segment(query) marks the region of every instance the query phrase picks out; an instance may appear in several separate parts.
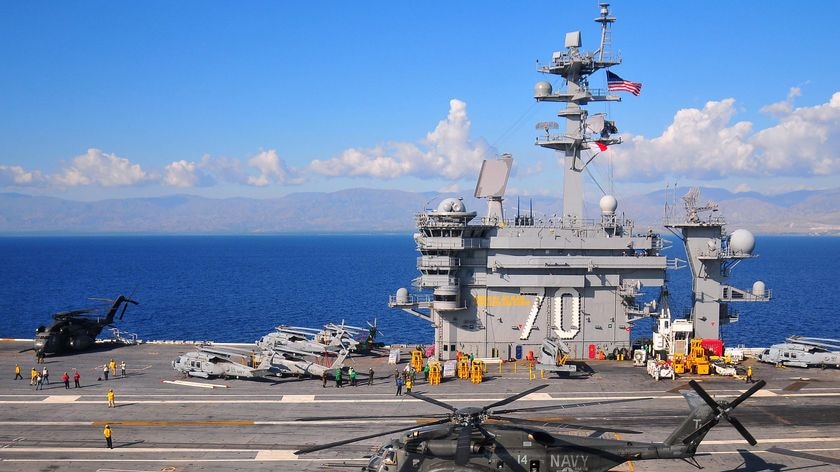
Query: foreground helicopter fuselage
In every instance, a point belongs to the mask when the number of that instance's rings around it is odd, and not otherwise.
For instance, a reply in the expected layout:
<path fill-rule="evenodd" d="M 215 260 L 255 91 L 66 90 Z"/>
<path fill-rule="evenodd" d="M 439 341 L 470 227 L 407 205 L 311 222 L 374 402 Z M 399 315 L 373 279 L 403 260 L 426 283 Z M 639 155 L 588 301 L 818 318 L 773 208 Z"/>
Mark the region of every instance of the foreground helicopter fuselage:
<path fill-rule="evenodd" d="M 764 381 L 758 382 L 732 402 L 716 402 L 695 381 L 689 381 L 694 392 L 683 393 L 692 410 L 671 434 L 661 443 L 640 442 L 585 436 L 550 433 L 529 425 L 554 425 L 566 428 L 604 432 L 639 433 L 635 431 L 590 425 L 577 425 L 553 420 L 516 418 L 505 414 L 612 403 L 632 400 L 610 400 L 586 403 L 509 409 L 498 408 L 548 386 L 541 385 L 486 406 L 459 408 L 414 392 L 408 395 L 450 410 L 443 418 L 418 428 L 413 426 L 300 449 L 295 454 L 305 454 L 392 433 L 405 433 L 377 449 L 363 470 L 370 472 L 459 472 L 463 471 L 570 472 L 605 472 L 628 460 L 679 459 L 692 460 L 697 448 L 708 432 L 723 419 L 732 424 L 750 444 L 755 445 L 756 441 L 737 419 L 729 415 L 734 408 L 764 386 Z"/>

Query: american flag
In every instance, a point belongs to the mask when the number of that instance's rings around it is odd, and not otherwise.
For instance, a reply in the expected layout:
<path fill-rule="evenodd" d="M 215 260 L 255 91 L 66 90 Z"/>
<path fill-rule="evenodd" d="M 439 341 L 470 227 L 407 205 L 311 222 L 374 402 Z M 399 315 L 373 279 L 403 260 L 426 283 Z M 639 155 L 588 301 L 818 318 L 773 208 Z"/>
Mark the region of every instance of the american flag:
<path fill-rule="evenodd" d="M 641 91 L 642 85 L 641 83 L 628 81 L 623 79 L 610 71 L 606 71 L 608 88 L 609 91 L 624 91 L 629 92 L 639 97 Z"/>

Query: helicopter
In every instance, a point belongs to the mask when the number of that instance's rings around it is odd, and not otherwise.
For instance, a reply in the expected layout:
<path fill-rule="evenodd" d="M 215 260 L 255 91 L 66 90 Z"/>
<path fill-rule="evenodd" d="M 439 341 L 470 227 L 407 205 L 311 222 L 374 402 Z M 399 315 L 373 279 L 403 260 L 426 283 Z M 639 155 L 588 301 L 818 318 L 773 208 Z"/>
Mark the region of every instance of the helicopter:
<path fill-rule="evenodd" d="M 272 350 L 276 347 L 283 347 L 299 351 L 317 354 L 322 354 L 329 350 L 338 350 L 339 346 L 326 346 L 313 340 L 312 339 L 318 331 L 310 328 L 296 327 L 281 325 L 276 328 L 274 332 L 268 333 L 255 342 L 260 348 Z"/>
<path fill-rule="evenodd" d="M 367 333 L 357 347 L 358 352 L 366 353 L 378 348 L 384 347 L 384 343 L 375 341 L 377 335 L 385 334 L 377 327 L 377 320 L 375 317 L 373 323 L 366 321 L 368 326 Z"/>
<path fill-rule="evenodd" d="M 586 429 L 598 432 L 637 432 L 596 426 L 578 425 L 548 420 L 527 420 L 503 415 L 520 412 L 530 412 L 593 404 L 565 405 L 510 409 L 499 408 L 546 387 L 541 385 L 483 407 L 459 408 L 412 391 L 408 395 L 449 410 L 445 417 L 420 427 L 413 426 L 300 449 L 294 454 L 305 454 L 388 434 L 405 433 L 380 447 L 362 470 L 370 472 L 401 471 L 430 472 L 493 471 L 537 472 L 542 471 L 604 472 L 629 460 L 684 459 L 699 467 L 693 458 L 698 446 L 710 429 L 725 419 L 753 446 L 757 441 L 730 412 L 766 384 L 762 379 L 732 402 L 717 402 L 693 380 L 688 383 L 693 390 L 683 393 L 691 409 L 690 413 L 663 442 L 656 443 L 609 439 L 599 437 L 553 434 L 529 425 L 553 425 L 573 429 Z M 608 403 L 628 400 L 613 400 L 593 403 Z M 502 423 L 487 424 L 488 420 Z"/>
<path fill-rule="evenodd" d="M 218 377 L 229 378 L 227 377 L 254 379 L 266 377 L 272 373 L 272 361 L 275 354 L 267 350 L 258 352 L 239 349 L 227 346 L 215 346 L 203 345 L 197 347 L 195 351 L 187 352 L 172 361 L 172 367 L 177 371 L 189 377 L 200 377 L 205 378 Z"/>
<path fill-rule="evenodd" d="M 763 362 L 795 367 L 807 368 L 811 366 L 819 366 L 825 368 L 831 366 L 840 368 L 840 341 L 833 339 L 796 336 L 789 336 L 784 344 L 774 344 L 758 355 L 757 359 Z"/>
<path fill-rule="evenodd" d="M 41 325 L 37 328 L 33 347 L 35 351 L 45 354 L 84 350 L 92 346 L 103 328 L 113 323 L 116 312 L 123 306 L 118 319 L 122 319 L 129 304 L 139 305 L 138 302 L 120 294 L 115 300 L 100 299 L 111 304 L 110 308 L 103 314 L 104 309 L 98 308 L 81 309 L 55 313 L 53 317 L 53 322 L 48 326 Z"/>
<path fill-rule="evenodd" d="M 329 373 L 342 368 L 343 364 L 349 353 L 348 349 L 344 348 L 338 353 L 336 358 L 330 366 L 320 365 L 305 358 L 318 356 L 314 353 L 303 351 L 297 351 L 285 346 L 275 346 L 274 351 L 277 355 L 273 357 L 271 370 L 275 375 L 282 376 L 289 375 L 321 377 L 325 372 Z"/>

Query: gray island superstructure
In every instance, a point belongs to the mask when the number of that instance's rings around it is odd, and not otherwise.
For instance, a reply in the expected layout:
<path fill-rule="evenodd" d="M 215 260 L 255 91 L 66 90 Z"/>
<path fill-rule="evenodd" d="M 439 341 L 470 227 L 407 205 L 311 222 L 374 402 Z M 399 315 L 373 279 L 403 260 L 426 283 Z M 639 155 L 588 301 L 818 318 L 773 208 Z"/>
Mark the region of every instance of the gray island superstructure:
<path fill-rule="evenodd" d="M 534 99 L 540 102 L 562 102 L 566 106 L 556 113 L 566 124 L 562 133 L 558 122 L 539 122 L 536 128 L 544 131 L 535 144 L 561 154 L 564 166 L 562 215 L 535 217 L 533 213 L 505 216 L 502 202 L 513 159 L 509 154 L 483 163 L 474 196 L 488 200 L 486 217 L 468 210 L 461 199 L 449 198 L 416 216 L 419 277 L 413 282 L 416 287 L 432 291 L 432 295 L 413 295 L 403 287 L 390 297 L 389 304 L 429 321 L 435 329 L 435 352 L 440 359 L 453 359 L 458 351 L 485 357 L 519 358 L 538 353 L 547 338 L 572 358 L 594 358 L 599 355 L 630 347 L 630 331 L 634 320 L 657 315 L 655 299 L 640 304 L 643 293 L 657 293 L 665 284 L 669 262 L 663 254 L 663 239 L 651 228 L 637 229 L 632 220 L 617 212 L 618 202 L 611 194 L 600 198 L 600 217 L 585 219 L 582 174 L 601 149 L 622 143 L 616 125 L 602 113 L 590 114 L 585 107 L 592 102 L 617 102 L 621 99 L 607 90 L 589 88 L 589 77 L 596 72 L 622 63 L 609 49 L 611 25 L 615 22 L 606 3 L 601 5 L 601 15 L 594 20 L 602 26 L 600 48 L 595 52 L 581 51 L 581 32 L 566 33 L 565 50 L 553 53 L 550 64 L 537 66 L 540 73 L 562 76 L 566 90 L 555 91 L 547 80 L 536 83 Z M 703 297 L 703 316 L 712 311 L 725 314 L 726 296 Z M 719 338 L 717 319 L 703 322 L 703 337 Z M 686 248 L 692 247 L 686 225 L 670 227 L 684 229 Z M 718 240 L 725 237 L 720 224 L 716 226 Z M 714 289 L 729 288 L 718 284 Z M 730 295 L 747 293 L 730 291 Z"/>

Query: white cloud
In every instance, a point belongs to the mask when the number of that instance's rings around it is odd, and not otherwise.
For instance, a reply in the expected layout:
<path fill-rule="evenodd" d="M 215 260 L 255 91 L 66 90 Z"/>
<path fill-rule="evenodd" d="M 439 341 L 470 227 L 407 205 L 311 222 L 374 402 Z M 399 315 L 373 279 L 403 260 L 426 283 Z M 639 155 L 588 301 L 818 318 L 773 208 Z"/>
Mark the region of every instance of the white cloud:
<path fill-rule="evenodd" d="M 484 158 L 488 157 L 490 148 L 483 140 L 471 141 L 469 136 L 471 125 L 467 115 L 466 103 L 452 98 L 447 118 L 443 120 L 418 143 L 390 142 L 385 145 L 364 149 L 347 149 L 336 157 L 326 160 L 315 160 L 310 163 L 310 169 L 317 173 L 328 176 L 366 176 L 385 179 L 391 179 L 409 175 L 424 178 L 442 177 L 453 180 L 468 176 L 474 176 Z"/>
<path fill-rule="evenodd" d="M 29 171 L 20 166 L 12 166 L 0 165 L 0 185 L 5 186 L 30 186 L 42 184 L 44 181 L 44 177 L 39 170 Z"/>
<path fill-rule="evenodd" d="M 276 150 L 262 151 L 248 160 L 249 166 L 256 168 L 259 172 L 258 176 L 249 175 L 246 181 L 249 185 L 261 187 L 266 186 L 272 183 L 282 184 L 291 183 L 297 183 L 298 179 L 295 178 L 287 167 L 285 163 L 279 156 Z"/>
<path fill-rule="evenodd" d="M 630 181 L 652 181 L 670 177 L 688 177 L 701 180 L 734 177 L 793 176 L 833 175 L 840 172 L 840 92 L 834 94 L 828 103 L 812 107 L 793 108 L 792 101 L 801 92 L 793 87 L 786 102 L 771 105 L 762 109 L 778 118 L 778 124 L 753 133 L 753 124 L 746 121 L 731 123 L 735 115 L 734 98 L 707 102 L 703 109 L 684 109 L 677 112 L 672 123 L 659 137 L 648 139 L 643 136 L 624 135 L 625 145 L 611 147 L 616 179 Z"/>
<path fill-rule="evenodd" d="M 797 87 L 791 87 L 785 101 L 774 103 L 761 108 L 761 112 L 762 112 L 777 116 L 782 116 L 793 111 L 793 103 L 795 98 L 801 96 L 801 88 Z"/>
<path fill-rule="evenodd" d="M 57 185 L 70 187 L 88 185 L 99 185 L 104 187 L 129 186 L 146 181 L 149 177 L 139 164 L 131 164 L 128 159 L 118 157 L 114 154 L 106 154 L 100 150 L 91 148 L 84 154 L 75 157 L 70 165 L 64 168 L 62 173 L 50 175 L 50 181 Z"/>
<path fill-rule="evenodd" d="M 163 181 L 165 185 L 177 187 L 193 187 L 198 183 L 199 177 L 196 172 L 198 171 L 196 163 L 184 160 L 180 160 L 171 163 L 166 166 Z"/>

